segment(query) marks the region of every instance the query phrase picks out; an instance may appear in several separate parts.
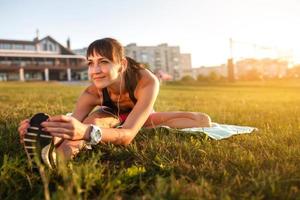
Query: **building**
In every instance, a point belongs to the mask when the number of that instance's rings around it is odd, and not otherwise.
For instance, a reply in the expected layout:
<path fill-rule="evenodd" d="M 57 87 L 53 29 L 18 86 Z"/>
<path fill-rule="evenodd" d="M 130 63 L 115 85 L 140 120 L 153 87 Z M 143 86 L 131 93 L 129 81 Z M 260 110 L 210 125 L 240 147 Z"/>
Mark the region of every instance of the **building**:
<path fill-rule="evenodd" d="M 244 77 L 255 71 L 260 77 L 273 78 L 279 78 L 283 77 L 287 75 L 288 66 L 288 62 L 284 60 L 276 59 L 264 58 L 266 59 L 259 59 L 250 58 L 246 59 L 240 60 L 235 63 L 235 74 L 239 77 Z"/>
<path fill-rule="evenodd" d="M 195 80 L 200 75 L 204 77 L 208 77 L 212 75 L 210 74 L 214 74 L 219 77 L 227 77 L 227 68 L 225 64 L 223 64 L 219 66 L 206 66 L 208 67 L 203 66 L 196 68 L 192 68 L 192 76 Z"/>
<path fill-rule="evenodd" d="M 185 54 L 181 54 L 181 58 L 180 61 L 181 59 L 182 73 L 182 77 L 185 76 L 192 76 L 192 67 L 191 58 L 191 54 L 183 53 Z"/>
<path fill-rule="evenodd" d="M 22 81 L 41 80 L 49 81 L 50 80 L 83 80 L 88 79 L 87 74 L 87 68 L 84 56 L 77 55 L 70 50 L 70 40 L 67 41 L 67 47 L 65 47 L 49 36 L 40 39 L 37 37 L 32 41 L 0 39 L 0 81 L 18 80 Z"/>
<path fill-rule="evenodd" d="M 86 57 L 87 49 L 87 47 L 84 47 L 86 48 L 72 50 L 75 54 L 84 56 L 85 57 Z"/>
<path fill-rule="evenodd" d="M 174 80 L 178 80 L 182 77 L 182 73 L 181 58 L 180 50 L 179 46 L 167 46 L 169 45 L 165 43 L 155 46 L 138 46 L 134 43 L 132 43 L 125 46 L 125 54 L 130 57 L 131 57 L 139 62 L 144 64 L 149 67 L 149 69 L 155 72 L 160 71 L 162 71 L 172 76 Z"/>
<path fill-rule="evenodd" d="M 234 63 L 233 68 L 234 77 L 238 79 L 243 79 L 264 78 L 281 78 L 287 75 L 288 67 L 288 62 L 284 60 L 276 59 L 272 59 L 268 58 L 262 59 L 246 58 L 248 59 L 243 59 L 238 61 Z M 213 74 L 222 77 L 228 77 L 228 70 L 227 65 L 223 64 L 219 66 L 200 67 L 192 69 L 192 76 L 196 79 L 200 74 L 204 77 L 208 77 Z"/>

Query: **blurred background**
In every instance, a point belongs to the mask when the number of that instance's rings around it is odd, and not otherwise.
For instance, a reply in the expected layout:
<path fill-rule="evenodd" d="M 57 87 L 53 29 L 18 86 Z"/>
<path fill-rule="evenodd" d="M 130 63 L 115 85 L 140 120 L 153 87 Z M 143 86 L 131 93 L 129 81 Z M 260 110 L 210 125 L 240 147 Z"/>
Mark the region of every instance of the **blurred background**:
<path fill-rule="evenodd" d="M 54 80 L 69 81 L 88 80 L 87 67 L 85 63 L 85 55 L 87 46 L 95 40 L 105 37 L 114 37 L 124 45 L 126 54 L 142 63 L 154 72 L 163 81 L 193 80 L 202 81 L 211 80 L 215 81 L 222 80 L 230 81 L 241 80 L 300 79 L 300 30 L 297 26 L 300 22 L 300 17 L 297 12 L 300 8 L 300 2 L 296 0 L 172 0 L 161 1 L 157 0 L 126 0 L 122 1 L 114 0 L 107 1 L 101 0 L 95 0 L 85 1 L 81 0 L 65 1 L 54 0 L 50 1 L 38 0 L 0 0 L 0 81 L 49 81 Z"/>

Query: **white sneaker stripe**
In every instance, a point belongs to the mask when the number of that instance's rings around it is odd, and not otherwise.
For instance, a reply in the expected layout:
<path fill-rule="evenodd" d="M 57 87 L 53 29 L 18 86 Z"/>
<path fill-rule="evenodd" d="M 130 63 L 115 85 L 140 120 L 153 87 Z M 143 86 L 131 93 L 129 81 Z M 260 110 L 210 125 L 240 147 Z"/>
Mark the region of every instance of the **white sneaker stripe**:
<path fill-rule="evenodd" d="M 37 136 L 37 134 L 35 133 L 28 132 L 25 134 L 32 136 Z"/>
<path fill-rule="evenodd" d="M 41 134 L 40 137 L 49 138 L 51 138 L 52 140 L 52 136 L 43 134 Z"/>
<path fill-rule="evenodd" d="M 29 128 L 33 129 L 34 130 L 39 130 L 39 128 L 38 127 L 30 126 Z"/>
<path fill-rule="evenodd" d="M 37 147 L 33 146 L 25 146 L 26 149 L 35 149 Z"/>
<path fill-rule="evenodd" d="M 24 138 L 24 141 L 29 142 L 36 142 L 36 140 L 35 140 Z"/>

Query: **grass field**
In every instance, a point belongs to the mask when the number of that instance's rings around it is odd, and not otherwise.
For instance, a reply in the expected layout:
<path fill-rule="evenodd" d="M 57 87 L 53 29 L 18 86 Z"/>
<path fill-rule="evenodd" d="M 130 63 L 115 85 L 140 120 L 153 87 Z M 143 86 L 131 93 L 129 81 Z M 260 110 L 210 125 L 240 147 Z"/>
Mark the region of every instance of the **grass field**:
<path fill-rule="evenodd" d="M 205 112 L 210 115 L 213 122 L 254 126 L 260 130 L 252 134 L 241 135 L 218 141 L 210 140 L 200 135 L 184 134 L 178 131 L 170 132 L 163 129 L 149 130 L 142 130 L 131 145 L 124 147 L 110 144 L 102 145 L 91 151 L 83 151 L 66 167 L 61 167 L 56 171 L 46 171 L 41 175 L 37 172 L 31 172 L 28 167 L 25 155 L 17 134 L 17 127 L 20 120 L 28 117 L 37 112 L 45 112 L 51 115 L 66 113 L 72 111 L 74 103 L 84 86 L 69 85 L 58 83 L 0 83 L 0 199 L 43 199 L 49 193 L 51 199 L 300 199 L 300 83 L 282 82 L 262 82 L 191 86 L 177 85 L 163 85 L 155 107 L 156 111 L 172 111 L 176 110 Z"/>

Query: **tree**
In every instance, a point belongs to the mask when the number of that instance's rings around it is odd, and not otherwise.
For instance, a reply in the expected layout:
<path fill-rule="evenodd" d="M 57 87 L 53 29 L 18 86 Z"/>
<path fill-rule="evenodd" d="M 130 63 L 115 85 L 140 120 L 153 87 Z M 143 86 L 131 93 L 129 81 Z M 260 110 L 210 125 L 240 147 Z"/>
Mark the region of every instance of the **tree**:
<path fill-rule="evenodd" d="M 210 81 L 215 81 L 219 80 L 219 76 L 215 71 L 211 71 L 208 78 L 209 78 Z"/>
<path fill-rule="evenodd" d="M 201 74 L 200 73 L 197 77 L 197 81 L 201 82 L 202 81 L 206 81 L 209 79 Z"/>
<path fill-rule="evenodd" d="M 192 82 L 196 80 L 191 76 L 187 75 L 185 77 L 184 75 L 181 79 L 181 81 L 188 82 Z"/>

